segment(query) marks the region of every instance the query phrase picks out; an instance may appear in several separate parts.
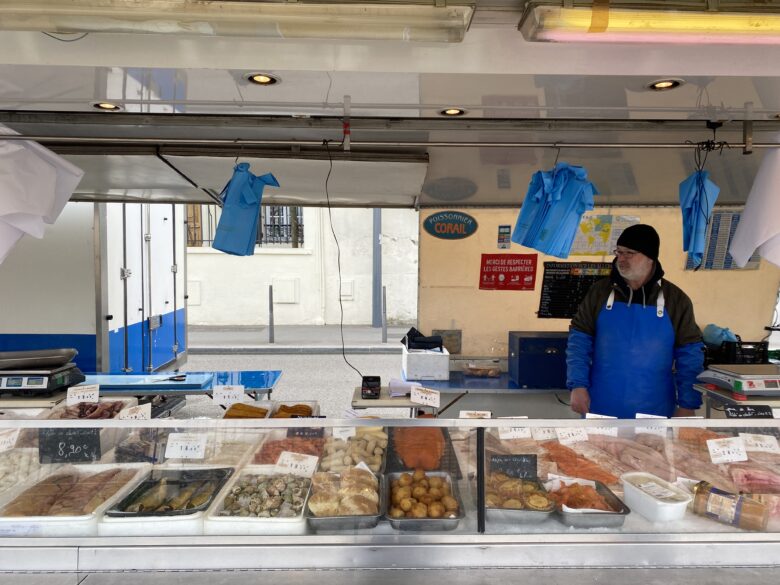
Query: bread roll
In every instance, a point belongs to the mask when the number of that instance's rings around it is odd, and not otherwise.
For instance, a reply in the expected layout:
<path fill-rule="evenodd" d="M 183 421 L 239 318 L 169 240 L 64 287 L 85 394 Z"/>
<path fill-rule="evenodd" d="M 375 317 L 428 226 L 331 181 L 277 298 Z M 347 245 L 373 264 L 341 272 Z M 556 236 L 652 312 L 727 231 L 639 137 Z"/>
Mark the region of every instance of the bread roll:
<path fill-rule="evenodd" d="M 321 492 L 313 495 L 309 498 L 308 503 L 309 508 L 314 516 L 321 517 L 337 516 L 341 514 L 340 512 L 339 497 L 337 493 L 333 492 Z"/>
<path fill-rule="evenodd" d="M 348 495 L 350 496 L 343 497 L 339 505 L 339 515 L 372 515 L 378 513 L 378 499 L 375 501 L 360 495 Z"/>
<path fill-rule="evenodd" d="M 352 467 L 341 472 L 341 481 L 342 485 L 347 485 L 351 483 L 367 483 L 375 489 L 378 489 L 378 480 L 372 472 L 356 467 Z"/>
<path fill-rule="evenodd" d="M 378 503 L 379 499 L 377 491 L 370 487 L 365 485 L 360 486 L 348 486 L 346 487 L 342 486 L 338 493 L 342 498 L 349 498 L 355 496 L 361 496 L 375 503 Z"/>

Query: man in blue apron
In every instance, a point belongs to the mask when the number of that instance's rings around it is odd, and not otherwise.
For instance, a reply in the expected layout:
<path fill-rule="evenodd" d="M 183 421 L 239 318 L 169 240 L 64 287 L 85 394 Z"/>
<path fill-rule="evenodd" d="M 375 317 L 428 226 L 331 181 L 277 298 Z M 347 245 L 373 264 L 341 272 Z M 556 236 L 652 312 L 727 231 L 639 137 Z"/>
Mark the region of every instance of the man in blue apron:
<path fill-rule="evenodd" d="M 691 416 L 701 404 L 701 395 L 691 387 L 703 368 L 704 355 L 701 333 L 695 321 L 691 300 L 681 289 L 663 278 L 664 273 L 658 259 L 660 240 L 654 228 L 648 225 L 638 224 L 626 228 L 618 239 L 611 276 L 595 283 L 588 292 L 571 323 L 567 349 L 567 386 L 571 391 L 571 409 L 581 414 L 591 413 L 623 418 L 635 418 L 637 413 L 664 416 Z"/>

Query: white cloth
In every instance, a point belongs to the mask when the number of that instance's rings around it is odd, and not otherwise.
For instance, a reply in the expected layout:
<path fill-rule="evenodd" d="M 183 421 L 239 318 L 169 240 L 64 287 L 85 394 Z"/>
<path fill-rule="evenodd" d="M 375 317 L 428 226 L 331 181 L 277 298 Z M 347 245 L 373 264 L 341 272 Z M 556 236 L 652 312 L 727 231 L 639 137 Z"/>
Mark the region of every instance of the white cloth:
<path fill-rule="evenodd" d="M 745 207 L 729 248 L 729 252 L 738 267 L 744 267 L 756 250 L 765 259 L 780 266 L 780 149 L 771 149 L 766 152 L 749 194 Z"/>
<path fill-rule="evenodd" d="M 82 170 L 39 144 L 29 141 L 4 141 L 0 138 L 0 264 L 24 233 L 40 239 L 45 235 L 45 224 L 54 224 L 84 174 Z M 0 125 L 0 135 L 17 134 L 12 129 Z"/>

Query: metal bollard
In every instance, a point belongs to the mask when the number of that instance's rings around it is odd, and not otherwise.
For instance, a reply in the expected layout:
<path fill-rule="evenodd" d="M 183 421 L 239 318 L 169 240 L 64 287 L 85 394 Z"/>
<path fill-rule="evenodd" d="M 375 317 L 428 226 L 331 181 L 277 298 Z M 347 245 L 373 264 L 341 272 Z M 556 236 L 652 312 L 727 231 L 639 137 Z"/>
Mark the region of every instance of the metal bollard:
<path fill-rule="evenodd" d="M 273 293 L 273 286 L 269 284 L 269 316 L 268 337 L 268 341 L 270 344 L 274 344 L 274 316 Z"/>
<path fill-rule="evenodd" d="M 387 343 L 387 321 L 386 298 L 386 288 L 384 285 L 382 288 L 382 343 Z"/>

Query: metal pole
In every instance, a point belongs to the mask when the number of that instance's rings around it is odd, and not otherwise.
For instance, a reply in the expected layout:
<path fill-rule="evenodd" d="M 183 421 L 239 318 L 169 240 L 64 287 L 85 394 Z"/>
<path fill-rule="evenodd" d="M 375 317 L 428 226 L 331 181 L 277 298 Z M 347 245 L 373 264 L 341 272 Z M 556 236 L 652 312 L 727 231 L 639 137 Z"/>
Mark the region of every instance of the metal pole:
<path fill-rule="evenodd" d="M 387 343 L 387 321 L 386 298 L 386 288 L 384 285 L 382 288 L 382 343 Z"/>
<path fill-rule="evenodd" d="M 290 214 L 290 222 L 291 236 L 292 248 L 299 248 L 299 234 L 298 211 L 298 207 L 293 206 L 289 208 Z"/>
<path fill-rule="evenodd" d="M 372 285 L 372 327 L 378 327 L 382 326 L 382 255 L 381 247 L 382 225 L 381 208 L 373 208 L 373 242 L 372 246 L 373 258 Z"/>
<path fill-rule="evenodd" d="M 273 294 L 273 286 L 269 284 L 269 326 L 268 343 L 274 343 L 274 317 Z"/>

